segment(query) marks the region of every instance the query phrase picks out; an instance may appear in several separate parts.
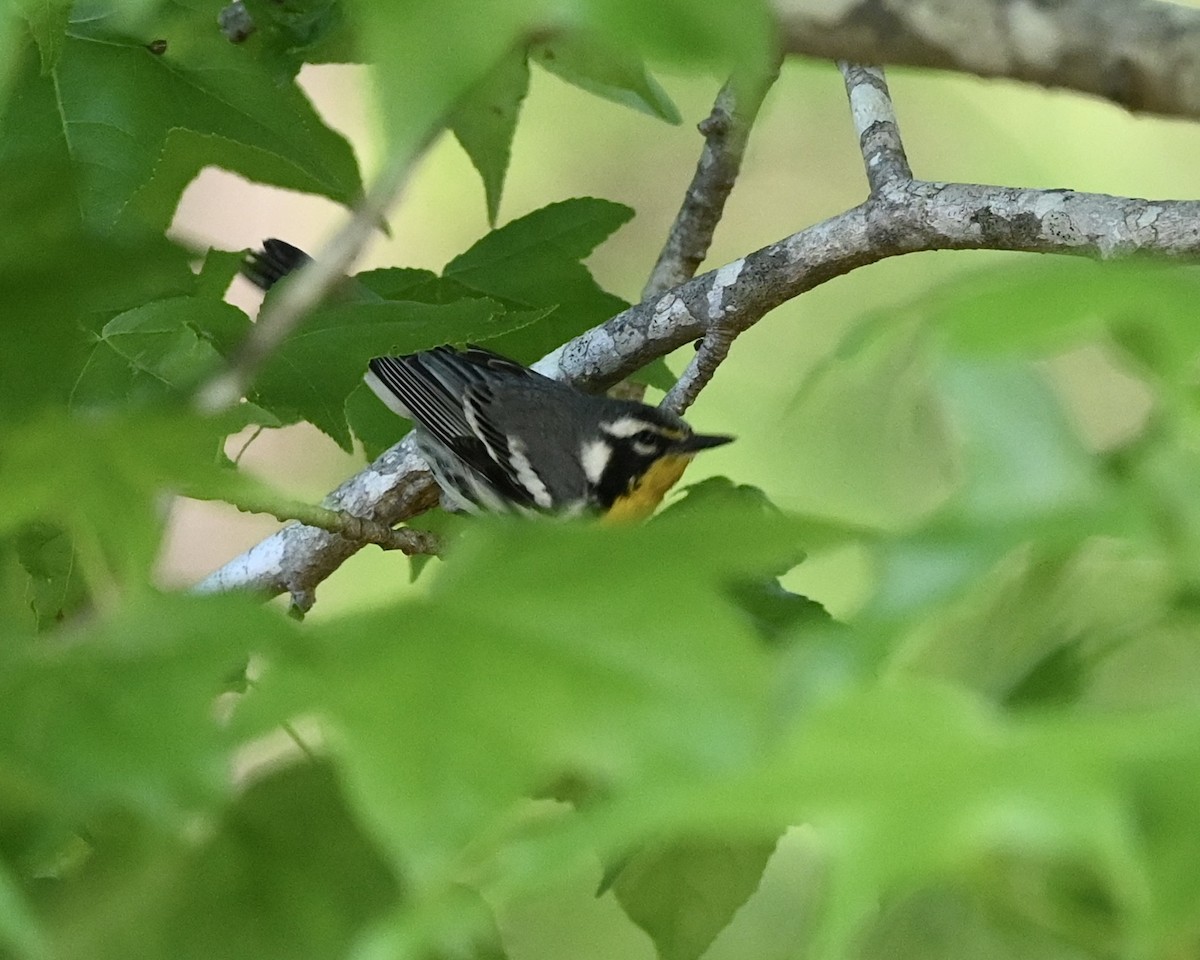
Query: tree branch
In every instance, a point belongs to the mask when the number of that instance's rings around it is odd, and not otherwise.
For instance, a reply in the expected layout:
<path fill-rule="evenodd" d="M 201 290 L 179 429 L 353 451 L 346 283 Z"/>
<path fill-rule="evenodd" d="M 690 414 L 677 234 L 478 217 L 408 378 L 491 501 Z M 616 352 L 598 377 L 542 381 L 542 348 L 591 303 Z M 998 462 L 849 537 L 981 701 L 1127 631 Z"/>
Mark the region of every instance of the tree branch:
<path fill-rule="evenodd" d="M 785 51 L 824 59 L 937 68 L 1030 82 L 1052 88 L 1065 88 L 1097 96 L 1132 110 L 1200 118 L 1200 10 L 1158 0 L 978 0 L 836 0 L 816 4 L 794 0 L 773 0 Z"/>
<path fill-rule="evenodd" d="M 643 291 L 643 301 L 658 297 L 692 277 L 705 257 L 740 168 L 751 128 L 767 92 L 778 77 L 781 61 L 777 58 L 765 73 L 751 81 L 730 79 L 719 93 L 711 113 L 698 127 L 705 136 L 705 145 L 691 183 L 663 250 Z M 697 345 L 697 351 L 680 377 L 659 405 L 678 414 L 687 409 L 728 353 L 737 331 L 713 325 Z"/>
<path fill-rule="evenodd" d="M 705 343 L 666 401 L 684 408 L 723 358 L 733 338 L 777 306 L 833 278 L 879 260 L 918 251 L 979 249 L 1078 255 L 1103 260 L 1139 255 L 1193 262 L 1200 261 L 1200 201 L 1154 201 L 1064 190 L 1045 190 L 911 180 L 883 75 L 878 69 L 847 66 L 843 68 L 872 192 L 866 202 L 636 305 L 565 344 L 534 365 L 539 372 L 589 390 L 601 391 L 654 359 L 701 337 Z M 290 592 L 301 607 L 311 603 L 314 588 L 361 545 L 324 531 L 291 524 L 209 576 L 198 590 L 252 589 L 268 593 Z M 391 526 L 437 504 L 437 491 L 410 435 L 329 496 L 324 505 Z"/>
<path fill-rule="evenodd" d="M 780 60 L 775 60 L 762 76 L 740 80 L 731 79 L 723 86 L 708 117 L 697 126 L 706 140 L 691 182 L 660 254 L 642 293 L 643 301 L 659 296 L 692 277 L 706 256 L 725 204 L 739 173 L 751 129 L 767 92 L 778 77 Z"/>
<path fill-rule="evenodd" d="M 396 550 L 406 555 L 422 554 L 433 555 L 440 553 L 442 545 L 438 537 L 427 531 L 410 528 L 395 528 L 385 523 L 343 511 L 297 501 L 281 501 L 270 498 L 256 499 L 242 495 L 231 503 L 242 512 L 267 514 L 282 522 L 293 521 L 331 533 L 362 544 L 375 544 L 386 550 Z"/>
<path fill-rule="evenodd" d="M 913 176 L 903 145 L 888 86 L 880 68 L 849 63 L 842 60 L 838 65 L 843 75 L 855 127 L 864 161 L 867 179 L 873 195 L 888 185 L 912 180 Z"/>
<path fill-rule="evenodd" d="M 315 587 L 365 544 L 360 540 L 351 540 L 338 534 L 302 524 L 289 524 L 208 576 L 195 589 L 202 593 L 247 590 L 271 596 L 288 592 L 297 608 L 307 611 L 313 604 Z M 323 501 L 323 507 L 370 519 L 389 527 L 438 505 L 439 491 L 410 434 L 362 471 L 345 481 Z"/>

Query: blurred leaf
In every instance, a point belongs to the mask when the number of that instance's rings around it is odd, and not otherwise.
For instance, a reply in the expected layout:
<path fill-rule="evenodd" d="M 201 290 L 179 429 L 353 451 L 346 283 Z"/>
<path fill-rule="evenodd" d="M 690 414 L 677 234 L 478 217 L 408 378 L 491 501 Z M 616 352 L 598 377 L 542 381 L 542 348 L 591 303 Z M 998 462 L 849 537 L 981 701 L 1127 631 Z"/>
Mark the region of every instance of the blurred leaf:
<path fill-rule="evenodd" d="M 758 841 L 694 839 L 653 845 L 634 854 L 621 870 L 613 889 L 618 901 L 631 919 L 650 935 L 662 960 L 698 960 L 758 886 L 777 840 Z"/>
<path fill-rule="evenodd" d="M 520 108 L 528 90 L 529 73 L 524 50 L 514 50 L 499 63 L 458 102 L 449 120 L 449 126 L 477 169 L 484 184 L 489 223 L 494 225 L 497 215 Z"/>
<path fill-rule="evenodd" d="M 722 550 L 710 550 L 710 524 L 659 521 L 650 526 L 624 528 L 473 520 L 430 589 L 429 599 L 356 616 L 337 624 L 314 625 L 316 648 L 303 660 L 292 658 L 271 664 L 247 707 L 256 724 L 289 712 L 316 712 L 327 717 L 356 802 L 422 882 L 435 882 L 462 846 L 513 801 L 567 771 L 607 784 L 638 782 L 663 787 L 743 763 L 762 733 L 767 690 L 767 660 L 715 586 L 778 561 L 794 542 L 787 522 L 731 510 L 708 518 L 723 530 Z"/>
<path fill-rule="evenodd" d="M 198 842 L 183 842 L 142 832 L 127 840 L 100 838 L 99 848 L 82 876 L 57 893 L 51 916 L 57 957 L 96 960 L 202 960 L 206 958 L 303 960 L 343 956 L 371 923 L 399 900 L 400 884 L 348 810 L 333 772 L 325 763 L 301 763 L 271 771 L 247 788 Z"/>
<path fill-rule="evenodd" d="M 545 69 L 567 82 L 596 95 L 675 124 L 682 122 L 678 110 L 662 87 L 646 72 L 645 67 L 637 55 L 594 34 L 560 33 L 551 39 L 531 46 L 530 56 Z"/>
<path fill-rule="evenodd" d="M 384 125 L 391 142 L 390 154 L 416 154 L 425 142 L 451 115 L 455 105 L 516 47 L 527 29 L 535 25 L 538 14 L 551 6 L 544 0 L 525 0 L 479 3 L 468 0 L 408 0 L 402 17 L 390 3 L 365 3 L 357 6 L 361 39 L 366 59 L 376 65 L 375 80 L 379 87 L 377 102 L 382 105 Z M 446 56 L 447 37 L 454 37 L 454 56 Z"/>
<path fill-rule="evenodd" d="M 268 648 L 284 627 L 279 617 L 245 596 L 151 598 L 131 605 L 109 621 L 74 633 L 72 644 L 14 643 L 0 648 L 0 779 L 22 783 L 35 795 L 43 818 L 66 817 L 73 821 L 116 805 L 151 820 L 179 823 L 186 812 L 217 802 L 230 789 L 226 766 L 232 740 L 213 715 L 213 700 L 252 650 Z"/>
<path fill-rule="evenodd" d="M 634 382 L 643 384 L 666 392 L 670 390 L 676 381 L 676 377 L 668 367 L 664 358 L 660 357 L 630 375 L 628 379 Z"/>
<path fill-rule="evenodd" d="M 1172 583 L 1163 565 L 1118 540 L 1093 539 L 1070 551 L 1030 544 L 1010 554 L 953 606 L 914 626 L 893 657 L 892 669 L 953 680 L 997 701 L 1022 708 L 1070 704 L 1085 697 L 1099 663 L 1122 645 L 1136 641 L 1167 613 Z"/>
<path fill-rule="evenodd" d="M 213 7 L 202 0 L 176 0 L 164 5 L 160 21 L 139 27 L 140 36 L 129 36 L 112 15 L 114 4 L 97 3 L 77 12 L 53 71 L 42 76 L 30 56 L 18 82 L 11 109 L 1 128 L 8 146 L 66 160 L 77 174 L 76 199 L 88 225 L 109 227 L 120 219 L 139 218 L 158 228 L 168 225 L 182 189 L 203 167 L 212 163 L 274 185 L 320 194 L 349 204 L 362 190 L 356 164 L 346 140 L 324 125 L 294 81 L 295 67 L 261 49 L 255 57 L 227 42 L 213 26 Z M 156 54 L 148 46 L 153 40 L 165 40 L 165 50 Z"/>
<path fill-rule="evenodd" d="M 439 305 L 400 301 L 384 301 L 330 306 L 314 311 L 270 357 L 256 379 L 251 399 L 289 423 L 301 418 L 310 421 L 348 451 L 352 447 L 346 416 L 346 400 L 359 384 L 372 356 L 411 353 L 445 343 L 483 342 L 542 319 L 546 311 L 506 312 L 496 301 L 480 298 Z"/>
<path fill-rule="evenodd" d="M 958 279 L 938 285 L 899 311 L 901 317 L 920 317 L 944 330 L 950 348 L 960 354 L 1045 354 L 1102 335 L 1110 324 L 1136 322 L 1142 327 L 1163 323 L 1169 328 L 1184 328 L 1180 312 L 1200 295 L 1200 270 L 1193 267 L 1136 261 L 1098 263 L 1080 258 L 1058 257 L 1032 257 L 1001 267 L 971 272 Z M 1200 346 L 1200 337 L 1191 331 L 1193 346 Z M 895 307 L 888 311 L 895 320 Z"/>
<path fill-rule="evenodd" d="M 603 291 L 580 261 L 613 232 L 632 217 L 633 211 L 622 205 L 592 198 L 579 198 L 553 203 L 488 234 L 444 267 L 443 278 L 473 292 L 518 305 L 557 308 L 546 322 L 494 340 L 489 347 L 528 364 L 575 336 L 628 307 L 626 302 Z"/>
<path fill-rule="evenodd" d="M 0 949 L 8 956 L 40 960 L 48 955 L 46 940 L 31 910 L 25 902 L 21 890 L 0 860 Z M 15 952 L 9 955 L 6 946 Z"/>
<path fill-rule="evenodd" d="M 407 525 L 417 529 L 429 531 L 435 534 L 446 544 L 451 544 L 461 529 L 463 524 L 470 521 L 466 516 L 449 512 L 438 507 L 408 521 Z M 426 554 L 415 554 L 409 557 L 410 575 L 410 583 L 415 583 L 421 574 L 436 557 Z"/>
<path fill-rule="evenodd" d="M 29 30 L 37 45 L 43 74 L 48 74 L 57 64 L 64 45 L 66 32 L 73 0 L 15 0 L 15 5 L 28 24 Z"/>
<path fill-rule="evenodd" d="M 195 296 L 222 300 L 234 279 L 239 275 L 244 259 L 244 251 L 228 251 L 209 247 L 196 281 Z"/>
<path fill-rule="evenodd" d="M 588 6 L 592 17 L 590 26 L 602 31 L 621 49 L 632 49 L 650 59 L 659 58 L 678 63 L 705 64 L 726 73 L 737 72 L 736 66 L 761 61 L 766 55 L 772 39 L 773 23 L 768 5 L 758 0 L 752 0 L 734 5 L 715 0 L 666 0 L 650 5 L 634 0 L 594 0 Z"/>
<path fill-rule="evenodd" d="M 20 530 L 17 536 L 17 551 L 22 566 L 29 576 L 29 604 L 35 615 L 39 632 L 51 628 L 84 608 L 90 598 L 70 536 L 60 529 L 46 523 L 33 523 Z"/>
<path fill-rule="evenodd" d="M 860 328 L 808 378 L 790 408 L 770 428 L 772 458 L 763 464 L 784 483 L 790 498 L 788 506 L 817 516 L 885 530 L 901 529 L 933 510 L 947 498 L 958 478 L 953 440 L 931 381 L 933 362 L 927 337 L 918 323 L 888 321 Z"/>
<path fill-rule="evenodd" d="M 191 390 L 224 366 L 225 361 L 214 345 L 240 342 L 250 331 L 250 320 L 241 310 L 220 300 L 195 297 L 180 297 L 148 303 L 120 314 L 104 326 L 100 341 L 124 358 L 132 370 L 147 374 L 177 394 Z"/>
<path fill-rule="evenodd" d="M 834 621 L 822 604 L 805 596 L 786 590 L 773 577 L 743 581 L 735 584 L 730 589 L 731 595 L 750 618 L 760 636 L 768 643 L 775 644 L 783 642 L 789 634 L 803 627 L 828 625 Z"/>
<path fill-rule="evenodd" d="M 1044 520 L 1057 513 L 1086 511 L 1099 505 L 1103 490 L 1096 459 L 1067 420 L 1048 384 L 1025 364 L 1011 361 L 974 362 L 953 360 L 942 365 L 938 379 L 947 408 L 961 435 L 966 484 L 956 498 L 955 512 L 999 526 L 1019 521 Z"/>
<path fill-rule="evenodd" d="M 862 939 L 860 948 L 854 954 L 855 960 L 957 960 L 965 955 L 986 957 L 990 960 L 1095 960 L 1096 956 L 1111 955 L 1111 951 L 1090 949 L 1084 945 L 1068 943 L 1060 931 L 1051 931 L 1010 910 L 1004 911 L 978 891 L 945 884 L 902 898 L 894 898 L 881 906 L 880 915 Z"/>
<path fill-rule="evenodd" d="M 936 375 L 946 410 L 958 436 L 962 482 L 935 519 L 903 536 L 890 539 L 879 552 L 879 588 L 871 609 L 874 616 L 909 617 L 923 605 L 939 602 L 957 593 L 973 579 L 981 576 L 1017 545 L 1034 536 L 1048 544 L 1072 545 L 1091 535 L 1128 533 L 1137 526 L 1129 504 L 1117 497 L 1096 456 L 1089 451 L 1067 420 L 1047 383 L 1029 365 L 1012 359 L 974 360 L 947 358 Z"/>
<path fill-rule="evenodd" d="M 247 0 L 246 6 L 266 44 L 304 62 L 319 63 L 358 61 L 359 57 L 343 0 L 291 0 L 287 4 L 263 0 Z"/>
<path fill-rule="evenodd" d="M 520 42 L 560 23 L 563 14 L 555 3 L 545 0 L 478 4 L 459 0 L 409 2 L 405 17 L 396 17 L 390 4 L 362 4 L 362 39 L 369 60 L 378 64 L 379 102 L 385 105 L 385 118 L 395 150 L 414 151 L 435 130 L 456 103 Z M 571 9 L 571 27 L 594 48 L 626 52 L 630 59 L 644 55 L 712 67 L 728 73 L 732 64 L 745 64 L 764 60 L 771 45 L 772 24 L 766 5 L 758 1 L 733 5 L 713 0 L 678 0 L 650 5 L 631 0 L 590 0 Z M 601 84 L 605 89 L 631 82 L 627 69 Z M 444 56 L 444 38 L 456 37 L 455 57 Z M 662 108 L 653 90 L 643 95 Z M 396 57 L 396 50 L 406 50 L 406 57 Z M 601 72 L 579 69 L 581 75 Z"/>
<path fill-rule="evenodd" d="M 161 502 L 163 492 L 179 492 L 206 498 L 224 496 L 246 481 L 218 464 L 219 442 L 237 421 L 210 421 L 187 415 L 146 414 L 100 419 L 74 419 L 61 414 L 49 414 L 23 425 L 10 426 L 1 433 L 4 455 L 0 460 L 0 533 L 16 530 L 31 522 L 51 523 L 69 534 L 92 591 L 144 583 L 157 551 L 164 517 Z"/>
<path fill-rule="evenodd" d="M 0 646 L 12 638 L 32 634 L 36 628 L 36 618 L 29 604 L 29 573 L 20 565 L 14 536 L 0 538 Z"/>
<path fill-rule="evenodd" d="M 1145 902 L 1137 900 L 1139 844 L 1118 779 L 1131 774 L 1148 749 L 1155 763 L 1200 772 L 1200 749 L 1188 742 L 1200 717 L 1193 711 L 1181 726 L 1159 727 L 1162 718 L 1088 718 L 1054 715 L 1025 723 L 1005 722 L 954 690 L 928 685 L 900 684 L 839 698 L 804 713 L 785 751 L 737 790 L 721 790 L 720 810 L 709 805 L 704 819 L 726 815 L 731 825 L 771 816 L 782 822 L 810 822 L 829 845 L 831 885 L 814 956 L 840 956 L 883 892 L 899 893 L 962 869 L 997 851 L 1016 850 L 1026 856 L 1067 857 L 1089 866 L 1130 914 L 1123 918 L 1125 936 L 1144 933 Z"/>

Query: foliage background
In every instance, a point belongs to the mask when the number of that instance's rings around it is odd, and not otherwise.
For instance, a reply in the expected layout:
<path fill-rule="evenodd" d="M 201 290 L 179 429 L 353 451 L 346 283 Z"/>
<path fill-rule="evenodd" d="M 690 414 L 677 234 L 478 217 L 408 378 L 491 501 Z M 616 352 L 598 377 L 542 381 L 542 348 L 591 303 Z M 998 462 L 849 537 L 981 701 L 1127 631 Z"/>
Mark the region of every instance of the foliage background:
<path fill-rule="evenodd" d="M 738 433 L 739 442 L 698 462 L 688 480 L 727 475 L 808 520 L 780 523 L 714 485 L 660 524 L 623 535 L 480 527 L 456 562 L 408 587 L 404 561 L 365 550 L 326 583 L 311 622 L 298 629 L 244 602 L 157 595 L 125 582 L 50 646 L 6 627 L 0 928 L 16 956 L 374 956 L 378 955 L 653 956 L 652 929 L 663 956 L 1195 956 L 1198 932 L 1194 861 L 1197 775 L 1194 434 L 1190 373 L 1191 268 L 1150 275 L 982 253 L 936 253 L 882 263 L 817 289 L 750 330 L 689 417 L 704 428 Z M 896 70 L 890 77 L 913 164 L 924 176 L 1157 196 L 1195 196 L 1195 128 L 1185 123 L 1136 118 L 1073 97 Z M 667 70 L 661 76 L 686 120 L 678 129 L 588 97 L 537 72 L 517 137 L 500 223 L 569 196 L 597 196 L 628 203 L 639 215 L 588 262 L 605 288 L 635 300 L 699 148 L 690 126 L 705 114 L 720 79 Z M 715 265 L 855 203 L 865 190 L 839 78 L 831 66 L 790 63 L 771 95 L 710 262 Z M 487 231 L 481 188 L 458 147 L 446 136 L 434 145 L 367 265 L 440 266 Z M 188 191 L 174 229 L 233 250 L 276 234 L 310 248 L 339 212 L 311 198 L 278 197 L 207 174 Z M 158 553 L 158 584 L 187 583 L 259 535 L 230 509 L 176 504 L 163 552 L 154 537 L 133 547 Z M 844 633 L 801 618 L 764 647 L 725 596 L 729 580 L 776 571 L 800 544 L 810 555 L 783 582 L 854 621 Z M 312 500 L 355 467 L 315 430 L 292 426 L 254 442 L 244 462 L 282 489 Z M 75 427 L 36 424 L 6 437 L 7 462 L 24 449 L 33 479 L 5 474 L 6 530 L 67 515 L 68 495 L 44 508 L 35 491 Z M 304 75 L 331 118 L 345 108 L 369 172 L 380 149 L 369 108 L 357 117 L 357 70 L 324 66 Z M 128 501 L 88 471 L 97 460 L 86 446 L 66 475 L 102 520 L 98 551 L 124 546 Z M 262 685 L 218 732 L 209 721 L 211 697 L 251 651 L 262 666 Z M 586 802 L 577 823 L 548 799 L 510 811 L 506 804 L 561 768 L 580 777 Z M 208 497 L 223 491 L 184 436 L 163 455 Z M 328 760 L 274 768 L 265 759 L 290 749 L 282 719 Z M 954 489 L 964 462 L 967 509 L 922 522 Z M 156 463 L 131 483 L 140 504 L 172 471 Z M 135 422 L 115 444 L 166 447 L 161 434 Z M 25 611 L 32 586 L 8 580 L 8 612 Z M 790 822 L 758 888 L 723 931 Z M 1160 331 L 1171 347 L 1156 360 L 1146 331 Z M 625 865 L 613 891 L 595 898 L 601 878 Z M 682 837 L 658 862 L 642 847 Z"/>

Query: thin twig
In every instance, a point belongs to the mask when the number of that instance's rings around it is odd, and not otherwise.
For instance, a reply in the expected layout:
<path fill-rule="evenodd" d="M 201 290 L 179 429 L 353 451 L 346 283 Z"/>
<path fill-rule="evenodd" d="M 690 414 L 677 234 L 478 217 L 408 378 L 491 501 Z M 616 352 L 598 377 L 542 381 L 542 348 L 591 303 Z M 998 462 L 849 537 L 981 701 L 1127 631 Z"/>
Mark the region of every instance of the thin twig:
<path fill-rule="evenodd" d="M 265 429 L 262 425 L 258 425 L 253 431 L 240 448 L 237 453 L 232 459 L 234 466 L 240 465 L 241 460 L 253 442 L 259 438 Z"/>
<path fill-rule="evenodd" d="M 693 277 L 706 256 L 726 202 L 739 173 L 751 129 L 767 93 L 779 75 L 781 60 L 776 58 L 763 74 L 752 79 L 731 79 L 720 90 L 710 114 L 698 127 L 705 138 L 705 144 L 690 185 L 659 258 L 643 291 L 643 301 L 654 299 Z M 737 331 L 714 323 L 705 334 L 687 368 L 659 406 L 680 414 L 692 403 L 699 391 L 711 378 L 728 353 Z"/>
<path fill-rule="evenodd" d="M 864 161 L 867 179 L 872 193 L 877 193 L 890 185 L 911 181 L 913 176 L 904 148 L 890 93 L 882 68 L 855 64 L 842 61 L 838 65 L 843 75 L 852 115 Z"/>
<path fill-rule="evenodd" d="M 281 521 L 293 521 L 340 536 L 350 541 L 361 544 L 375 544 L 386 550 L 397 550 L 407 555 L 421 554 L 438 555 L 443 547 L 438 537 L 431 533 L 411 528 L 394 528 L 386 523 L 342 511 L 296 501 L 281 502 L 267 499 L 257 500 L 240 497 L 233 505 L 243 512 L 268 514 Z"/>
<path fill-rule="evenodd" d="M 728 197 L 739 173 L 750 131 L 765 97 L 779 74 L 780 62 L 777 58 L 761 77 L 729 80 L 719 92 L 709 116 L 697 126 L 706 139 L 695 172 L 667 239 L 642 293 L 643 301 L 657 297 L 691 278 L 705 258 Z"/>
<path fill-rule="evenodd" d="M 341 280 L 406 183 L 419 150 L 407 149 L 393 155 L 353 214 L 310 263 L 297 270 L 275 298 L 267 302 L 232 365 L 202 388 L 196 398 L 196 406 L 204 412 L 215 412 L 232 406 L 244 395 L 261 365 L 294 330 L 301 321 Z"/>
<path fill-rule="evenodd" d="M 732 327 L 717 323 L 704 335 L 687 367 L 659 404 L 661 408 L 680 415 L 694 402 L 700 391 L 711 379 L 717 368 L 726 358 L 738 331 Z"/>

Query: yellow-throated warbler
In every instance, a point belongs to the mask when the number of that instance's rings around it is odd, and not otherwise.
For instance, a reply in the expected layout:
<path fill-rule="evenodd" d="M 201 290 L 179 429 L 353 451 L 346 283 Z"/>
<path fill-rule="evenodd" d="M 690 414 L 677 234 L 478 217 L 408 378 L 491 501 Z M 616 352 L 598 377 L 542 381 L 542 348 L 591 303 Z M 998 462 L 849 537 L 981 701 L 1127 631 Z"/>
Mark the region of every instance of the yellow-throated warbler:
<path fill-rule="evenodd" d="M 389 408 L 416 423 L 417 442 L 451 508 L 470 510 L 573 513 L 594 512 L 616 519 L 633 519 L 650 514 L 698 451 L 731 441 L 729 436 L 696 434 L 679 416 L 642 403 L 587 394 L 476 345 L 460 350 L 445 346 L 410 355 L 373 358 L 365 381 Z M 244 272 L 256 285 L 268 287 L 308 258 L 299 250 L 274 239 L 249 258 Z"/>

